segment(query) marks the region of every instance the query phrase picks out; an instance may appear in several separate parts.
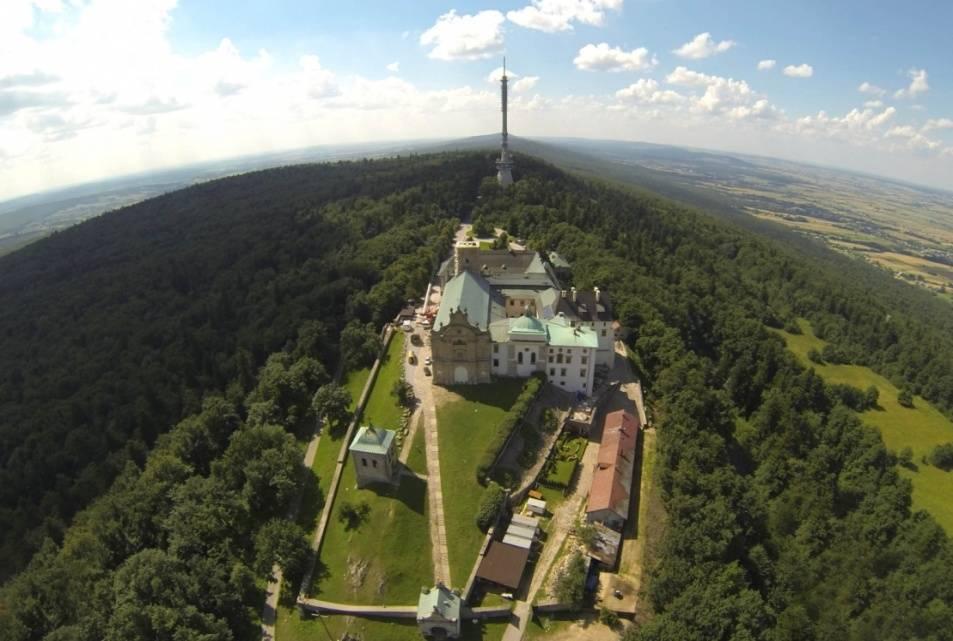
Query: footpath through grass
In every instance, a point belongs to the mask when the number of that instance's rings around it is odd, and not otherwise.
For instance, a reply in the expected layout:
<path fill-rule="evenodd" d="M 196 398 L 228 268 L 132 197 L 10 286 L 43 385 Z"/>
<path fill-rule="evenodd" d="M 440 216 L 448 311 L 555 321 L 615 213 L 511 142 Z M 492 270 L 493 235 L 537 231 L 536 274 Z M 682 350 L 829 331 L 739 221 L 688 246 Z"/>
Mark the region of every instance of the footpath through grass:
<path fill-rule="evenodd" d="M 500 379 L 491 384 L 457 386 L 446 392 L 436 391 L 438 432 L 444 513 L 451 577 L 455 585 L 462 585 L 468 578 L 484 536 L 475 523 L 475 517 L 484 488 L 476 481 L 476 470 L 482 454 L 481 445 L 491 440 L 500 420 L 511 407 L 522 390 L 525 379 Z"/>
<path fill-rule="evenodd" d="M 921 461 L 938 444 L 953 442 L 953 423 L 922 397 L 915 396 L 913 408 L 904 408 L 897 401 L 899 390 L 888 380 L 866 367 L 855 365 L 816 364 L 808 359 L 807 354 L 810 349 L 822 350 L 826 342 L 816 337 L 808 321 L 800 320 L 801 336 L 779 331 L 788 347 L 807 367 L 811 367 L 829 383 L 848 384 L 863 390 L 872 385 L 879 390 L 879 408 L 866 411 L 861 414 L 863 421 L 879 430 L 887 447 L 897 453 L 904 447 L 911 447 L 916 470 L 899 467 L 901 475 L 911 479 L 913 486 L 913 507 L 930 512 L 949 534 L 953 534 L 953 475 Z"/>

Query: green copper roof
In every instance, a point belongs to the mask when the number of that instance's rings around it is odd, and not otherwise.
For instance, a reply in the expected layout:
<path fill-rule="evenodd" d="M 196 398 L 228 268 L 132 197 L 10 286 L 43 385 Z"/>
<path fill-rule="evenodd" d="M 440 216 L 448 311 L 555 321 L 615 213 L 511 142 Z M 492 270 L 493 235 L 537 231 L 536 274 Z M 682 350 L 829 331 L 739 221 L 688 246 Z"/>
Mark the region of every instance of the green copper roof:
<path fill-rule="evenodd" d="M 349 448 L 349 451 L 383 455 L 387 454 L 395 437 L 395 432 L 390 430 L 371 426 L 362 426 L 358 431 Z"/>
<path fill-rule="evenodd" d="M 448 281 L 441 295 L 441 302 L 435 320 L 433 329 L 438 330 L 449 323 L 451 312 L 459 309 L 464 311 L 470 324 L 483 330 L 487 330 L 491 297 L 489 286 L 485 279 L 476 276 L 468 271 L 464 271 Z"/>
<path fill-rule="evenodd" d="M 419 597 L 417 615 L 417 620 L 440 620 L 454 622 L 460 620 L 461 598 L 443 585 L 439 584 L 432 588 L 423 588 Z"/>
<path fill-rule="evenodd" d="M 545 336 L 546 329 L 543 323 L 539 320 L 527 314 L 525 314 L 517 318 L 511 319 L 509 325 L 509 334 L 516 336 L 526 336 L 530 335 Z"/>
<path fill-rule="evenodd" d="M 565 319 L 558 316 L 546 324 L 549 335 L 549 343 L 551 346 L 564 347 L 581 347 L 598 349 L 598 338 L 594 330 L 587 327 L 571 327 Z"/>

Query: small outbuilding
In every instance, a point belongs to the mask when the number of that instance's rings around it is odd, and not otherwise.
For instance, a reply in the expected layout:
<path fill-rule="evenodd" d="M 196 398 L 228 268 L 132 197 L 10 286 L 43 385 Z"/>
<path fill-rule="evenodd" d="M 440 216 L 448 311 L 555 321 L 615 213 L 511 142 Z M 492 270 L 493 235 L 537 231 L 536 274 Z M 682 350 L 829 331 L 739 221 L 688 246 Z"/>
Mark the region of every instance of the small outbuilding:
<path fill-rule="evenodd" d="M 461 615 L 462 601 L 459 595 L 452 591 L 440 582 L 432 588 L 422 588 L 419 597 L 416 618 L 420 632 L 426 638 L 435 640 L 460 637 L 461 631 Z"/>
<path fill-rule="evenodd" d="M 356 474 L 358 487 L 363 487 L 375 483 L 396 483 L 399 471 L 395 443 L 395 431 L 369 426 L 361 426 L 350 445 L 349 449 Z"/>
<path fill-rule="evenodd" d="M 530 547 L 522 547 L 499 541 L 492 541 L 477 571 L 476 577 L 496 585 L 514 590 L 518 589 L 530 554 Z"/>

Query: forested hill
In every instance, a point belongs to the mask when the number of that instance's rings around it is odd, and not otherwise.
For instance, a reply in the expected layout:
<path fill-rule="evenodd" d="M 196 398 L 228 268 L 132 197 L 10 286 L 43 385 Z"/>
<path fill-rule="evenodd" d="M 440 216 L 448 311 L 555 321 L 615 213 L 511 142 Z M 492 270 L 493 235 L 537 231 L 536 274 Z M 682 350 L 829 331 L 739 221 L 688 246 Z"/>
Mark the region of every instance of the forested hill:
<path fill-rule="evenodd" d="M 526 238 L 534 248 L 559 251 L 573 263 L 576 287 L 599 286 L 610 293 L 630 338 L 655 410 L 660 450 L 658 472 L 669 522 L 647 591 L 657 616 L 633 633 L 644 640 L 953 640 L 953 554 L 949 540 L 928 514 L 911 512 L 910 485 L 897 475 L 896 459 L 846 405 L 853 396 L 800 366 L 770 327 L 795 327 L 794 318 L 807 317 L 844 360 L 861 360 L 926 396 L 947 412 L 953 410 L 953 337 L 929 300 L 897 289 L 888 276 L 862 265 L 809 259 L 792 249 L 663 200 L 575 178 L 529 157 L 517 157 L 516 185 L 503 192 L 495 182 L 492 153 L 472 153 L 274 170 L 194 187 L 88 223 L 0 262 L 0 334 L 5 568 L 10 569 L 21 542 L 30 548 L 50 534 L 28 568 L 0 591 L 0 639 L 233 639 L 254 637 L 254 570 L 260 580 L 274 559 L 289 565 L 304 537 L 275 520 L 294 491 L 290 434 L 307 426 L 307 392 L 326 381 L 336 362 L 339 339 L 348 355 L 385 318 L 411 293 L 419 295 L 431 269 L 448 248 L 453 215 L 469 213 Z M 102 491 L 120 468 L 119 480 L 59 537 L 68 515 Z M 184 417 L 141 465 L 151 441 L 180 417 Z"/>
<path fill-rule="evenodd" d="M 337 335 L 348 320 L 378 324 L 391 317 L 407 295 L 419 295 L 434 262 L 447 251 L 454 216 L 467 209 L 487 168 L 481 158 L 459 156 L 287 167 L 223 179 L 171 193 L 86 222 L 0 259 L 0 579 L 23 566 L 47 535 L 58 541 L 73 514 L 105 490 L 128 459 L 141 464 L 156 437 L 199 406 L 204 394 L 219 391 L 233 400 L 244 397 L 266 355 L 282 349 L 311 351 L 331 373 L 337 365 Z"/>

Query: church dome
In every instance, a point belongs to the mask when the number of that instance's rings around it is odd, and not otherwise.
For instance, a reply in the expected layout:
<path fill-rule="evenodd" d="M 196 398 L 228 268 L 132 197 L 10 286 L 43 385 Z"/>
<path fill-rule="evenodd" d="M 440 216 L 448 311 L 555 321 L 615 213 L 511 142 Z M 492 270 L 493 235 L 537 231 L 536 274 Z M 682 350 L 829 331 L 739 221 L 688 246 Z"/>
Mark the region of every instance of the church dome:
<path fill-rule="evenodd" d="M 510 322 L 509 333 L 514 334 L 537 334 L 544 335 L 546 330 L 544 324 L 539 320 L 533 317 L 528 314 L 524 314 Z"/>

